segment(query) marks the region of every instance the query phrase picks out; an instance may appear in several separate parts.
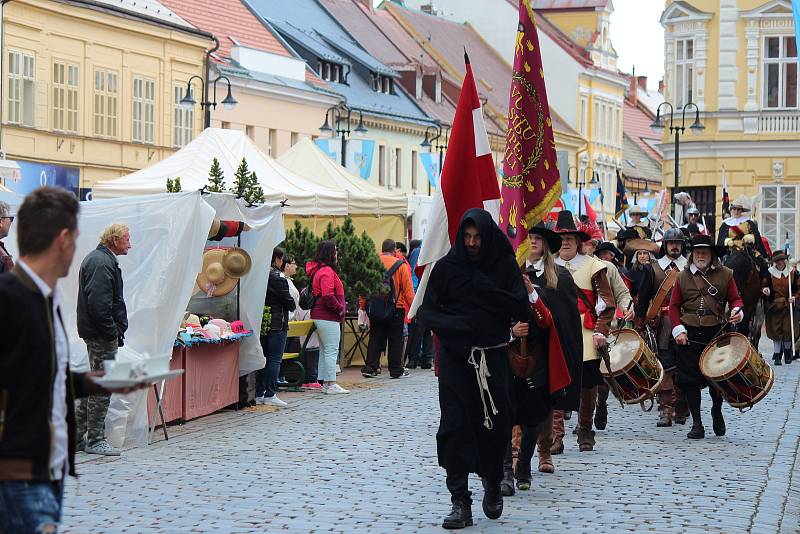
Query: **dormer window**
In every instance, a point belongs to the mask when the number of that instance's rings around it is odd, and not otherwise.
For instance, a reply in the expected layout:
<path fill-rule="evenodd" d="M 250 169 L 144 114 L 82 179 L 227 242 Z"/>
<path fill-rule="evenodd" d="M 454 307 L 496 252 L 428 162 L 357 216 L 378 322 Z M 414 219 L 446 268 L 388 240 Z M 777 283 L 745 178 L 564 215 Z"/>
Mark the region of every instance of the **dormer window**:
<path fill-rule="evenodd" d="M 372 85 L 373 91 L 380 93 L 389 94 L 395 94 L 394 89 L 394 81 L 391 77 L 375 73 L 371 73 L 372 81 Z"/>
<path fill-rule="evenodd" d="M 317 71 L 319 76 L 324 80 L 336 83 L 344 83 L 343 66 L 340 64 L 328 61 L 318 60 Z"/>

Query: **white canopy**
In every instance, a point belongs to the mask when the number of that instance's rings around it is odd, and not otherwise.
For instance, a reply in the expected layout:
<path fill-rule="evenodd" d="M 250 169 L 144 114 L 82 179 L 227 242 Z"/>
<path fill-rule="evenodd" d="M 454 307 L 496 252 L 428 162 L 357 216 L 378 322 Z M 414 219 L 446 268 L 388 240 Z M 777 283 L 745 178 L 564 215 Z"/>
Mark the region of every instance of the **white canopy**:
<path fill-rule="evenodd" d="M 212 128 L 207 128 L 198 137 L 171 156 L 149 167 L 114 180 L 96 182 L 93 187 L 93 199 L 100 199 L 166 192 L 166 179 L 180 177 L 182 189 L 188 191 L 200 189 L 208 183 L 209 171 L 213 158 L 217 158 L 224 173 L 227 187 L 232 187 L 235 172 L 242 159 L 246 159 L 250 171 L 256 172 L 259 183 L 263 189 L 266 203 L 288 201 L 283 213 L 298 215 L 346 215 L 348 207 L 347 194 L 341 190 L 328 189 L 294 173 L 265 154 L 242 131 Z"/>
<path fill-rule="evenodd" d="M 308 138 L 303 138 L 282 156 L 278 158 L 278 162 L 287 168 L 305 177 L 319 186 L 329 189 L 342 191 L 348 196 L 348 214 L 401 215 L 405 216 L 408 208 L 408 202 L 405 193 L 389 191 L 373 185 L 349 172 L 326 154 Z"/>

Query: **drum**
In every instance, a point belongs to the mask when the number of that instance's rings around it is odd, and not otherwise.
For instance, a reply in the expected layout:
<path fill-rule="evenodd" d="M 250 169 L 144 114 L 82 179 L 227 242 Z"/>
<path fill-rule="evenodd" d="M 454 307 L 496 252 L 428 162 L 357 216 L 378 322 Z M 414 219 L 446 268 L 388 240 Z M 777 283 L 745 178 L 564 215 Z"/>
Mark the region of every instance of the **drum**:
<path fill-rule="evenodd" d="M 605 362 L 601 360 L 601 372 L 605 378 L 612 379 L 612 392 L 622 402 L 628 404 L 637 404 L 653 398 L 664 377 L 664 371 L 658 359 L 634 329 L 621 329 L 611 332 L 613 340 L 609 351 L 610 371 L 606 368 Z"/>
<path fill-rule="evenodd" d="M 753 348 L 748 339 L 739 333 L 727 333 L 718 337 L 707 346 L 700 357 L 700 371 L 711 385 L 720 391 L 724 399 L 732 406 L 740 409 L 751 407 L 766 396 L 774 382 L 774 373 L 772 368 L 766 363 L 757 350 Z"/>

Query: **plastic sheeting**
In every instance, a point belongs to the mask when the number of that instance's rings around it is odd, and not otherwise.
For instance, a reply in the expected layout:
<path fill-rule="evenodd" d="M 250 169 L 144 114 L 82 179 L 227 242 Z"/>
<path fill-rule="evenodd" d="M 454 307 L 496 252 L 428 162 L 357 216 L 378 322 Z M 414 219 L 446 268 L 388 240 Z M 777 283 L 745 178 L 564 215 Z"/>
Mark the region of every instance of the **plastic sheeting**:
<path fill-rule="evenodd" d="M 58 282 L 62 300 L 61 309 L 70 342 L 70 362 L 73 369 L 88 369 L 88 359 L 85 343 L 78 337 L 76 313 L 79 269 L 83 258 L 98 245 L 100 235 L 107 225 L 115 222 L 126 223 L 130 229 L 132 247 L 127 256 L 118 257 L 124 280 L 124 295 L 128 312 L 129 325 L 124 347 L 120 348 L 117 359 L 121 361 L 137 361 L 148 358 L 171 355 L 175 336 L 194 285 L 195 276 L 202 264 L 202 252 L 215 211 L 201 196 L 198 191 L 184 193 L 152 195 L 130 198 L 82 202 L 79 223 L 79 235 L 73 264 L 67 277 Z M 141 391 L 128 395 L 113 395 L 106 420 L 107 436 L 114 445 L 140 445 L 146 443 L 147 427 L 146 393 Z M 6 243 L 12 255 L 17 256 L 15 222 Z"/>
<path fill-rule="evenodd" d="M 287 168 L 305 177 L 310 181 L 324 188 L 343 191 L 347 196 L 348 212 L 351 216 L 357 214 L 390 215 L 406 215 L 408 202 L 405 193 L 399 191 L 395 192 L 374 185 L 352 174 L 326 154 L 313 142 L 304 137 L 279 158 L 278 162 Z"/>
<path fill-rule="evenodd" d="M 343 215 L 347 214 L 347 196 L 345 192 L 326 189 L 287 169 L 265 154 L 242 132 L 234 130 L 207 128 L 194 140 L 169 157 L 149 167 L 114 180 L 96 182 L 93 186 L 93 199 L 102 199 L 165 192 L 166 180 L 180 177 L 182 189 L 186 191 L 197 190 L 207 185 L 212 160 L 216 156 L 224 173 L 226 185 L 232 187 L 236 170 L 244 157 L 250 170 L 256 173 L 267 203 L 275 203 L 287 200 L 286 212 L 305 215 L 323 214 Z"/>

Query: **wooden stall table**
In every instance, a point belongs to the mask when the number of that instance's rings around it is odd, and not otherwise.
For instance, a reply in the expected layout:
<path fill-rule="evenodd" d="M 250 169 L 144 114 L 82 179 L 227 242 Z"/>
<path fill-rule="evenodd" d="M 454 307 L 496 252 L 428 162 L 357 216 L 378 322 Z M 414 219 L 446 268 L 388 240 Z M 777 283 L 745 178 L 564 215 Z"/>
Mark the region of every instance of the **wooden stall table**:
<path fill-rule="evenodd" d="M 358 325 L 358 315 L 347 315 L 343 326 L 342 347 L 342 362 L 341 366 L 343 369 L 350 366 L 354 357 L 358 354 L 362 359 L 365 364 L 366 360 L 366 352 L 369 339 L 369 329 L 361 329 Z"/>
<path fill-rule="evenodd" d="M 184 420 L 188 421 L 214 412 L 238 402 L 239 398 L 239 340 L 224 340 L 217 343 L 197 343 L 184 349 L 184 366 L 185 372 L 183 376 L 184 392 Z"/>

